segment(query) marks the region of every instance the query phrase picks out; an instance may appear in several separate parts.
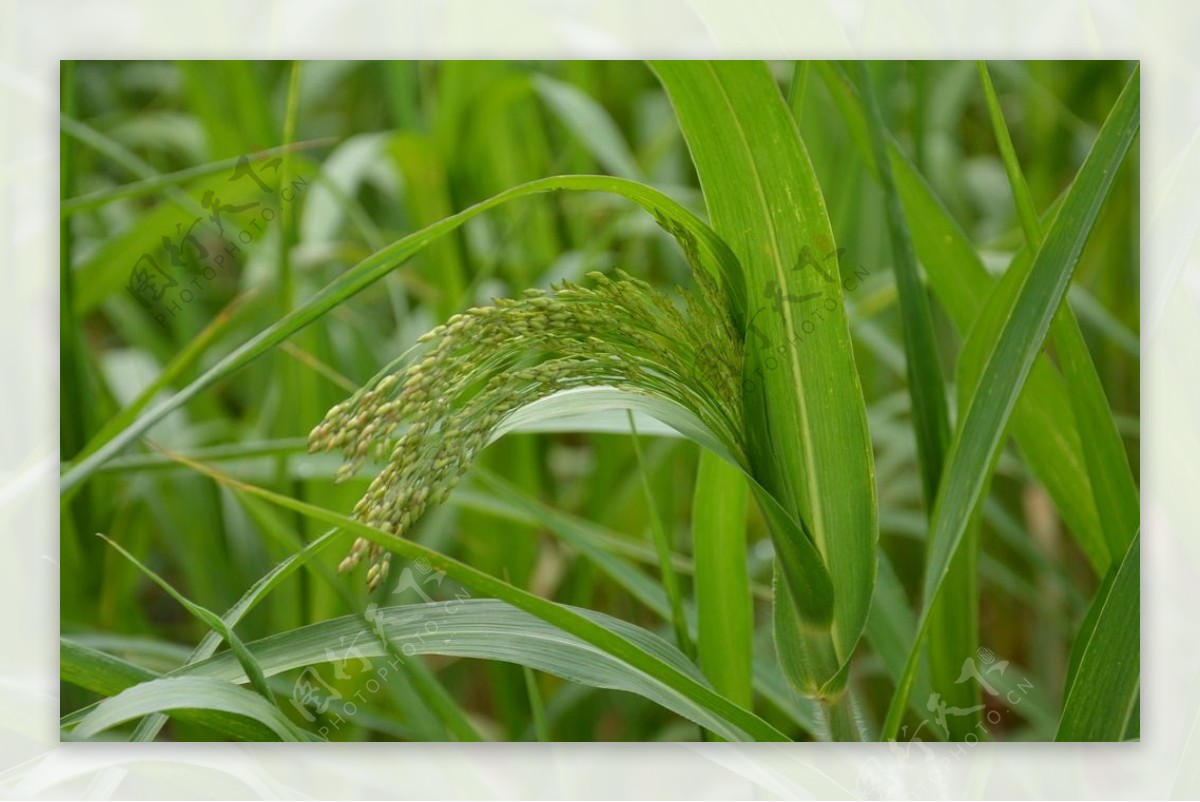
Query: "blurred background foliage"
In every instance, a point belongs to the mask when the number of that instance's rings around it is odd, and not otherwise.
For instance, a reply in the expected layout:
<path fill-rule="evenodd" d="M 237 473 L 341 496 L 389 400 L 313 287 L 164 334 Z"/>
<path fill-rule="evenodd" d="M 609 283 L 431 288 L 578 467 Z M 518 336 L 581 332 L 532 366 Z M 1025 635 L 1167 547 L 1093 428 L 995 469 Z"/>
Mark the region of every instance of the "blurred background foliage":
<path fill-rule="evenodd" d="M 645 65 L 635 62 L 321 62 L 80 62 L 63 64 L 63 259 L 61 457 L 69 461 L 118 413 L 168 371 L 157 390 L 169 394 L 350 266 L 391 241 L 525 180 L 563 173 L 606 173 L 650 182 L 704 216 L 696 178 L 667 98 Z M 302 441 L 324 413 L 453 312 L 596 270 L 622 269 L 662 287 L 689 282 L 683 255 L 646 213 L 602 194 L 563 193 L 520 200 L 474 220 L 152 430 L 150 441 L 213 461 L 243 479 L 345 513 L 365 491 L 367 477 L 333 485 L 337 456 L 304 454 Z M 143 447 L 112 462 L 63 508 L 61 617 L 63 634 L 158 671 L 178 666 L 206 629 L 93 533 L 102 531 L 210 611 L 223 611 L 272 566 L 321 532 L 309 521 L 229 491 Z M 580 538 L 657 578 L 647 501 L 629 435 L 512 435 L 490 448 L 449 504 L 424 518 L 416 539 L 548 599 L 602 611 L 669 636 L 669 626 L 576 545 Z M 795 87 L 791 62 L 771 65 L 792 103 L 827 202 L 844 270 L 866 275 L 846 296 L 875 450 L 883 547 L 914 604 L 919 599 L 925 518 L 908 410 L 898 312 L 881 195 L 816 69 Z M 1030 699 L 992 731 L 995 738 L 1052 738 L 1071 642 L 1097 582 L 1047 496 L 1010 448 L 993 483 L 982 533 L 980 641 L 1032 682 Z M 555 740 L 696 739 L 698 728 L 638 696 L 578 686 L 510 664 L 427 657 L 409 678 L 389 682 L 329 738 L 443 740 L 453 735 L 420 683 L 436 683 L 487 738 L 536 738 L 534 710 L 544 705 L 546 733 Z M 993 270 L 1004 269 L 1023 239 L 973 62 L 883 62 L 870 65 L 888 126 Z M 1035 204 L 1046 210 L 1070 183 L 1129 72 L 1120 62 L 995 63 L 989 65 Z M 1070 296 L 1138 474 L 1139 186 L 1136 154 L 1126 164 L 1082 258 Z M 336 576 L 337 546 L 274 591 L 237 629 L 244 641 L 364 609 L 370 601 L 360 576 Z M 646 437 L 643 446 L 655 505 L 668 524 L 685 589 L 690 580 L 690 514 L 697 450 L 685 441 Z M 761 521 L 751 518 L 748 548 L 757 588 L 760 662 L 774 666 L 768 614 L 771 548 Z M 870 710 L 885 710 L 892 686 L 869 648 L 860 648 L 853 674 Z M 785 690 L 757 699 L 755 711 L 794 737 L 806 737 Z M 962 339 L 935 303 L 942 359 L 950 377 Z M 171 720 L 165 738 L 223 738 L 200 724 Z M 64 682 L 64 715 L 100 697 Z M 346 699 L 361 691 L 367 675 L 340 678 L 321 674 Z M 225 268 L 205 271 L 193 256 L 225 252 Z M 449 582 L 421 586 L 434 599 L 451 598 L 458 589 Z M 298 671 L 272 680 L 285 695 Z M 419 602 L 417 591 L 405 591 L 390 603 Z"/>

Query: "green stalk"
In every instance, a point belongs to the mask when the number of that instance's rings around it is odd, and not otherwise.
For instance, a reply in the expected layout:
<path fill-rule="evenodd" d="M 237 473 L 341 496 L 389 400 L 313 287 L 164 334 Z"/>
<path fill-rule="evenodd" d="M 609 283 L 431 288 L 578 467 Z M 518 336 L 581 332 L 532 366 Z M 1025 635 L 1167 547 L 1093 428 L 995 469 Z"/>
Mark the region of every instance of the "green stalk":
<path fill-rule="evenodd" d="M 552 741 L 544 703 L 538 686 L 536 676 L 532 669 L 527 666 L 522 666 L 532 719 L 536 736 L 538 741 L 543 743 Z"/>
<path fill-rule="evenodd" d="M 748 503 L 748 487 L 740 471 L 710 452 L 702 451 L 699 461 L 692 512 L 692 524 L 698 627 L 698 649 L 701 668 L 717 690 L 735 702 L 748 707 L 752 704 L 753 608 L 746 554 L 746 519 Z"/>
<path fill-rule="evenodd" d="M 821 708 L 823 712 L 830 739 L 835 742 L 860 742 L 865 740 L 864 727 L 853 693 L 847 692 L 837 699 L 823 701 Z"/>
<path fill-rule="evenodd" d="M 633 413 L 628 409 L 627 413 L 635 457 L 646 501 L 654 543 L 657 552 L 662 580 L 670 601 L 672 625 L 676 639 L 681 651 L 690 659 L 695 659 L 696 649 L 690 637 L 684 612 L 684 605 L 679 580 L 671 561 L 672 547 L 661 516 L 649 479 Z"/>

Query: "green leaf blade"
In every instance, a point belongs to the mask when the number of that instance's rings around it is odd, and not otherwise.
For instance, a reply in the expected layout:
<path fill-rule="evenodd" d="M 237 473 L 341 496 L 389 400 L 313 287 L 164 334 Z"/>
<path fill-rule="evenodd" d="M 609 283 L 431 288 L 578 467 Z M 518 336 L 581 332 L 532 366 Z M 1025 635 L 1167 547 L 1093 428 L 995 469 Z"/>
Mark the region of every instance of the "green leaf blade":
<path fill-rule="evenodd" d="M 805 682 L 813 693 L 835 680 L 861 636 L 869 606 L 875 571 L 876 510 L 870 440 L 837 276 L 802 261 L 806 252 L 833 250 L 832 233 L 819 186 L 787 106 L 764 64 L 745 62 L 657 62 L 652 65 L 670 95 L 698 172 L 713 226 L 737 256 L 745 274 L 748 438 L 755 476 L 792 517 L 808 527 L 835 584 L 834 609 L 828 649 Z M 821 297 L 822 325 L 802 330 L 798 304 Z M 807 588 L 785 564 L 785 575 L 798 610 L 803 610 Z"/>
<path fill-rule="evenodd" d="M 731 740 L 787 740 L 783 734 L 760 718 L 712 690 L 681 655 L 679 660 L 665 658 L 659 646 L 678 655 L 672 647 L 658 640 L 654 650 L 597 622 L 589 615 L 531 594 L 468 565 L 415 542 L 401 538 L 326 509 L 255 486 L 242 483 L 207 466 L 187 461 L 189 466 L 221 483 L 261 498 L 271 503 L 376 543 L 407 560 L 425 559 L 430 566 L 474 591 L 500 600 L 584 641 L 670 688 L 681 697 L 706 710 L 708 715 L 700 725 L 719 731 Z"/>
<path fill-rule="evenodd" d="M 1052 330 L 1065 383 L 1073 389 L 1068 395 L 1077 430 L 1089 435 L 1080 439 L 1091 484 L 1092 494 L 1111 556 L 1123 554 L 1138 526 L 1139 506 L 1136 483 L 1100 379 L 1075 316 L 1065 308 L 1055 317 Z M 1030 252 L 1036 252 L 1042 245 L 1042 226 L 1021 168 L 985 63 L 979 62 L 979 71 L 998 144 Z"/>
<path fill-rule="evenodd" d="M 861 79 L 872 145 L 883 191 L 902 318 L 902 328 L 914 425 L 927 507 L 931 509 L 934 502 L 950 437 L 946 394 L 929 298 L 918 269 L 911 236 L 887 154 L 888 134 L 872 87 L 868 67 L 861 63 Z"/>
<path fill-rule="evenodd" d="M 304 741 L 319 740 L 296 726 L 273 705 L 256 693 L 228 682 L 200 677 L 166 677 L 141 683 L 101 702 L 71 731 L 74 737 L 86 739 L 112 727 L 147 714 L 178 710 L 205 710 L 244 716 L 267 727 L 283 741 Z"/>
<path fill-rule="evenodd" d="M 956 434 L 934 515 L 930 541 L 933 556 L 927 567 L 924 595 L 926 605 L 912 655 L 891 707 L 882 736 L 894 740 L 910 690 L 922 639 L 928 630 L 928 609 L 937 598 L 951 562 L 967 530 L 972 511 L 979 502 L 1015 404 L 1045 340 L 1055 313 L 1064 298 L 1080 254 L 1121 164 L 1139 128 L 1139 70 L 1134 70 L 1077 176 L 1021 290 L 985 368 L 977 390 Z"/>
<path fill-rule="evenodd" d="M 1140 686 L 1140 534 L 1134 536 L 1121 562 L 1115 565 L 1099 591 L 1073 647 L 1063 711 L 1055 741 L 1122 741 L 1132 722 L 1135 728 Z"/>
<path fill-rule="evenodd" d="M 1080 435 L 1071 419 L 1067 389 L 1051 362 L 1044 356 L 1037 360 L 1012 418 L 1012 433 L 1033 470 L 1053 497 L 1068 526 L 1101 577 L 1107 570 L 1110 558 L 1098 513 L 1090 492 Z M 988 301 L 998 283 L 989 274 L 973 244 L 895 141 L 890 141 L 888 150 L 898 189 L 911 225 L 915 249 L 926 270 L 931 288 L 964 338 L 971 334 L 984 314 L 990 314 Z M 822 61 L 817 65 L 854 141 L 874 173 L 879 173 L 871 155 L 865 116 L 855 88 L 837 65 Z M 990 344 L 981 347 L 979 367 L 990 352 Z M 961 397 L 964 371 L 963 356 L 958 369 Z"/>

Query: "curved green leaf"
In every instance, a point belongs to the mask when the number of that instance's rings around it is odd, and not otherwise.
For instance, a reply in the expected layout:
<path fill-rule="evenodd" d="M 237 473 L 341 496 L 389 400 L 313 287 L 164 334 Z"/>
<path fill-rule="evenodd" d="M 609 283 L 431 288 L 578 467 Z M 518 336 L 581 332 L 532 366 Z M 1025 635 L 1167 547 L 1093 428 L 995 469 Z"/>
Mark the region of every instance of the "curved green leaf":
<path fill-rule="evenodd" d="M 303 741 L 322 740 L 313 735 L 303 732 L 275 707 L 258 694 L 228 682 L 201 677 L 186 676 L 161 678 L 141 683 L 99 703 L 71 732 L 75 738 L 89 738 L 112 727 L 147 714 L 178 710 L 208 710 L 241 715 L 263 724 L 285 741 Z"/>
<path fill-rule="evenodd" d="M 261 670 L 246 651 L 245 646 L 233 630 L 224 620 L 205 608 L 191 601 L 167 582 L 139 561 L 118 543 L 103 535 L 98 535 L 110 545 L 180 604 L 192 615 L 219 635 L 229 644 L 232 652 L 242 664 L 253 686 L 263 698 L 270 700 L 271 694 Z"/>
<path fill-rule="evenodd" d="M 786 514 L 808 526 L 835 587 L 832 626 L 815 630 L 805 641 L 807 672 L 796 680 L 805 693 L 838 696 L 845 667 L 864 629 L 874 583 L 877 524 L 871 443 L 844 309 L 840 275 L 832 258 L 834 243 L 822 195 L 794 122 L 774 80 L 763 62 L 656 62 L 652 65 L 669 94 L 697 169 L 714 229 L 727 241 L 743 267 L 746 295 L 746 415 L 753 473 Z M 806 589 L 785 557 L 791 535 L 775 531 L 775 541 L 794 604 L 802 611 Z M 820 319 L 806 317 L 815 309 Z"/>
<path fill-rule="evenodd" d="M 720 238 L 684 207 L 651 187 L 624 179 L 601 176 L 563 176 L 540 179 L 512 188 L 405 237 L 374 253 L 218 362 L 176 394 L 149 409 L 88 456 L 72 464 L 61 476 L 60 491 L 66 496 L 99 467 L 128 446 L 169 413 L 181 407 L 216 382 L 237 371 L 384 276 L 424 248 L 479 214 L 512 200 L 550 191 L 612 192 L 633 201 L 651 213 L 667 231 L 679 241 L 689 259 L 718 278 L 725 285 L 736 318 L 744 307 L 743 285 L 737 261 Z"/>
<path fill-rule="evenodd" d="M 493 439 L 512 431 L 523 430 L 548 420 L 617 409 L 631 410 L 656 419 L 741 470 L 747 479 L 764 516 L 775 533 L 784 536 L 776 538 L 777 554 L 789 575 L 796 596 L 795 609 L 808 623 L 818 627 L 827 626 L 832 619 L 835 601 L 831 576 L 815 546 L 803 527 L 748 469 L 746 457 L 736 452 L 687 409 L 661 398 L 608 387 L 583 387 L 565 390 L 535 401 L 515 411 L 497 427 Z"/>
<path fill-rule="evenodd" d="M 114 696 L 132 686 L 160 678 L 159 673 L 76 641 L 70 637 L 62 637 L 60 641 L 60 671 L 61 679 L 79 687 L 107 696 Z M 176 718 L 205 726 L 242 741 L 263 741 L 277 739 L 276 734 L 258 722 L 241 716 L 213 710 L 185 710 L 174 712 Z M 94 707 L 66 716 L 61 724 L 65 727 L 82 720 Z M 165 714 L 155 714 L 146 719 L 160 718 L 165 722 Z"/>
<path fill-rule="evenodd" d="M 329 525 L 336 526 L 410 560 L 425 559 L 432 567 L 476 592 L 504 601 L 598 648 L 649 676 L 672 687 L 681 694 L 727 722 L 723 730 L 737 732 L 735 740 L 787 740 L 785 736 L 765 721 L 713 691 L 707 684 L 656 653 L 644 649 L 637 643 L 598 623 L 584 614 L 521 590 L 486 573 L 419 544 L 368 526 L 340 514 L 255 486 L 244 484 L 210 467 L 181 459 L 191 467 L 217 481 Z"/>
<path fill-rule="evenodd" d="M 224 627 L 230 631 L 276 587 L 338 538 L 340 530 L 332 529 L 311 541 L 302 549 L 290 555 L 252 585 L 240 599 L 221 618 Z M 211 657 L 220 646 L 224 636 L 214 627 L 206 634 L 187 659 L 187 665 Z M 165 723 L 165 716 L 153 715 L 143 720 L 136 729 L 131 741 L 152 741 Z"/>
<path fill-rule="evenodd" d="M 247 645 L 268 675 L 330 660 L 329 644 L 355 644 L 356 653 L 368 658 L 390 656 L 376 634 L 381 634 L 398 647 L 403 656 L 431 654 L 502 661 L 525 666 L 592 687 L 620 690 L 641 695 L 704 727 L 734 740 L 746 738 L 742 731 L 667 683 L 648 675 L 600 648 L 509 604 L 491 599 L 453 599 L 437 602 L 376 608 L 368 620 L 358 615 L 345 616 L 273 635 Z M 702 676 L 674 646 L 645 630 L 604 614 L 577 608 L 564 608 L 601 626 L 697 682 L 703 682 Z M 181 676 L 198 676 L 236 683 L 246 678 L 237 662 L 223 654 L 181 670 Z"/>

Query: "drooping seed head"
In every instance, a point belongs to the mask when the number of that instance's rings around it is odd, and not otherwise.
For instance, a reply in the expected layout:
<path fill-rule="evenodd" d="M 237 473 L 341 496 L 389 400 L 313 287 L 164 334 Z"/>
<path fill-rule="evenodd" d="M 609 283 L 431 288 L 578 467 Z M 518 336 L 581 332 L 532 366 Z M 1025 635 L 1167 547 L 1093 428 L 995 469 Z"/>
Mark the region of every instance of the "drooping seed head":
<path fill-rule="evenodd" d="M 683 304 L 622 272 L 616 279 L 594 272 L 591 289 L 565 282 L 549 291 L 531 290 L 488 307 L 474 307 L 418 338 L 425 351 L 412 363 L 382 376 L 347 400 L 333 407 L 308 438 L 311 451 L 340 451 L 346 460 L 336 476 L 340 482 L 356 473 L 370 453 L 387 456 L 387 462 L 353 511 L 356 519 L 399 536 L 405 535 L 431 505 L 443 504 L 479 452 L 498 436 L 511 413 L 541 398 L 575 387 L 606 386 L 665 399 L 692 412 L 736 453 L 742 451 L 741 344 L 719 286 L 700 270 L 695 291 L 679 291 Z M 376 544 L 358 539 L 338 570 L 350 570 L 365 558 L 371 562 L 366 581 L 373 590 L 387 575 L 387 557 Z"/>

